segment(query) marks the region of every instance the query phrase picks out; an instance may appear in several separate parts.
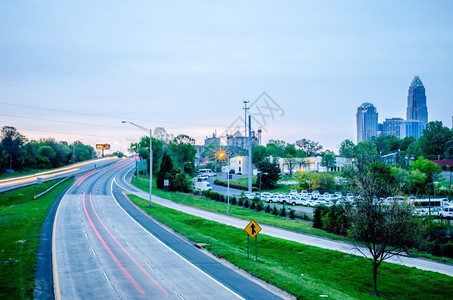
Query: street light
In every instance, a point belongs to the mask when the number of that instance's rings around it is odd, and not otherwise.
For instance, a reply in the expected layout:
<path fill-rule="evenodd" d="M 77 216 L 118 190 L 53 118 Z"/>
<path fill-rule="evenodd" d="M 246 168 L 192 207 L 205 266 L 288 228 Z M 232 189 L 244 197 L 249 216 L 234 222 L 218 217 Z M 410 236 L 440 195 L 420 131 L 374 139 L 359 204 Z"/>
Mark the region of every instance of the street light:
<path fill-rule="evenodd" d="M 227 165 L 228 165 L 226 174 L 227 176 L 227 211 L 228 215 L 230 213 L 229 206 L 229 185 L 230 173 L 229 175 L 230 167 L 230 160 L 228 156 L 224 150 L 219 150 L 217 153 L 217 158 L 221 161 L 228 159 L 228 161 Z"/>
<path fill-rule="evenodd" d="M 310 193 L 311 179 L 311 169 L 310 164 L 313 164 L 314 162 L 314 161 L 311 157 L 308 161 L 309 165 L 309 181 L 308 186 L 309 184 L 308 188 L 309 188 L 308 192 Z"/>
<path fill-rule="evenodd" d="M 149 158 L 150 164 L 150 170 L 149 175 L 150 179 L 149 194 L 149 208 L 153 207 L 152 206 L 152 176 L 153 172 L 152 159 L 153 159 L 152 152 L 152 130 L 136 124 L 132 122 L 126 121 L 122 121 L 122 123 L 128 123 L 135 126 L 140 129 L 145 130 L 143 131 L 149 132 L 150 140 L 150 160 Z"/>

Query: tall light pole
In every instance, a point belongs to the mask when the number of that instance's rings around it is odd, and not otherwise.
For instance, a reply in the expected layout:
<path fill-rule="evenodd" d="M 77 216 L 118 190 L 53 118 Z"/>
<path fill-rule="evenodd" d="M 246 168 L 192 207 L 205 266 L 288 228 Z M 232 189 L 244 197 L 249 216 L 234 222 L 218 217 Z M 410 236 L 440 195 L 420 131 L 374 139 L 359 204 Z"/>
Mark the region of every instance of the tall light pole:
<path fill-rule="evenodd" d="M 128 123 L 135 126 L 140 129 L 145 130 L 143 131 L 149 132 L 150 142 L 150 154 L 149 152 L 150 157 L 149 162 L 150 168 L 149 177 L 150 181 L 149 190 L 149 208 L 153 207 L 152 206 L 152 183 L 153 167 L 152 163 L 153 159 L 152 148 L 152 130 L 136 124 L 132 122 L 126 121 L 122 121 L 122 123 Z"/>
<path fill-rule="evenodd" d="M 229 175 L 230 169 L 230 161 L 228 156 L 224 150 L 219 150 L 217 153 L 217 158 L 221 161 L 228 159 L 228 163 L 226 175 L 227 175 L 227 211 L 228 215 L 230 213 L 229 206 L 229 183 L 230 173 Z"/>

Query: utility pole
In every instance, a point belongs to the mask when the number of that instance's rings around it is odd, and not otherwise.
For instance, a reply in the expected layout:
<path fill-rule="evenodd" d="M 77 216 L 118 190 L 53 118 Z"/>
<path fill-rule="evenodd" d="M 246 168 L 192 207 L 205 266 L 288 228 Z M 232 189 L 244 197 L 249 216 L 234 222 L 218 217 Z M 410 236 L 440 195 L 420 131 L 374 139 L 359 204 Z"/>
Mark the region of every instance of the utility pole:
<path fill-rule="evenodd" d="M 245 113 L 244 122 L 245 122 L 244 127 L 244 133 L 243 146 L 245 150 L 246 144 L 247 128 L 247 111 L 249 108 L 248 109 L 247 104 L 250 102 L 249 101 L 245 101 L 245 100 L 243 101 L 244 105 L 244 115 Z"/>
<path fill-rule="evenodd" d="M 249 170 L 248 179 L 248 192 L 251 193 L 252 191 L 252 177 L 253 173 L 252 164 L 252 145 L 251 126 L 251 115 L 249 115 L 249 155 L 248 166 Z"/>

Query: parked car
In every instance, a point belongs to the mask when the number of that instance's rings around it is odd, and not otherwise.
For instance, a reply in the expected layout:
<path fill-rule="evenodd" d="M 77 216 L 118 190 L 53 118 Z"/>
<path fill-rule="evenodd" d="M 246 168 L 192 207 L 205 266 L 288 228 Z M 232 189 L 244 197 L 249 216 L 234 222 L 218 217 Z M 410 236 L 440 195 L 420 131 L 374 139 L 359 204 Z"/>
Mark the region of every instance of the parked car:
<path fill-rule="evenodd" d="M 212 187 L 209 182 L 205 181 L 198 181 L 194 182 L 194 189 L 197 190 L 203 191 L 208 190 L 212 190 Z"/>
<path fill-rule="evenodd" d="M 440 217 L 443 218 L 453 218 L 453 206 L 446 206 L 448 207 L 443 207 L 439 214 Z"/>

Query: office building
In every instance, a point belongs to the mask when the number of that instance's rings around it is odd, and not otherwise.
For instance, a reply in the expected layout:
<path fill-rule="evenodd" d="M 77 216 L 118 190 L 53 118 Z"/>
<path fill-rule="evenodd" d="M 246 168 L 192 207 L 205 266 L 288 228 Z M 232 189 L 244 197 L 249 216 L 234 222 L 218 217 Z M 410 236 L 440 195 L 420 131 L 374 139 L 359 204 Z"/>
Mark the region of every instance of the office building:
<path fill-rule="evenodd" d="M 410 136 L 415 137 L 413 138 L 417 139 L 422 135 L 424 128 L 425 130 L 425 125 L 422 121 L 412 120 L 407 120 L 402 122 L 400 130 L 401 137 L 399 138 L 404 138 Z"/>
<path fill-rule="evenodd" d="M 407 111 L 406 120 L 413 120 L 422 122 L 426 126 L 428 119 L 428 114 L 427 110 L 425 89 L 422 82 L 418 76 L 415 76 L 409 88 L 407 102 Z"/>
<path fill-rule="evenodd" d="M 362 104 L 362 105 L 358 107 L 356 116 L 357 122 L 357 142 L 370 140 L 372 136 L 377 136 L 378 126 L 378 114 L 376 109 L 373 104 L 367 102 Z"/>
<path fill-rule="evenodd" d="M 382 135 L 384 136 L 388 136 L 392 135 L 397 137 L 399 140 L 401 137 L 400 131 L 403 120 L 402 118 L 387 118 L 383 123 L 383 130 Z"/>

